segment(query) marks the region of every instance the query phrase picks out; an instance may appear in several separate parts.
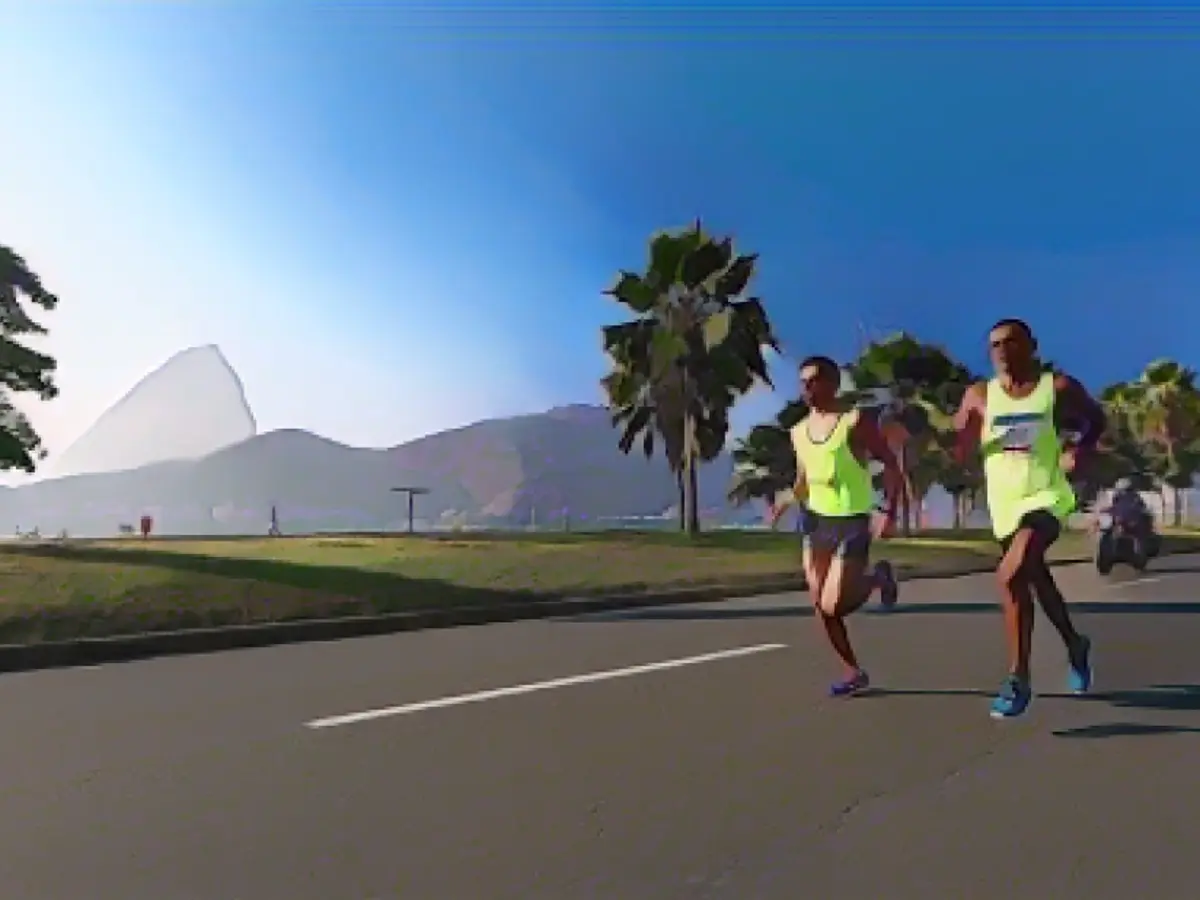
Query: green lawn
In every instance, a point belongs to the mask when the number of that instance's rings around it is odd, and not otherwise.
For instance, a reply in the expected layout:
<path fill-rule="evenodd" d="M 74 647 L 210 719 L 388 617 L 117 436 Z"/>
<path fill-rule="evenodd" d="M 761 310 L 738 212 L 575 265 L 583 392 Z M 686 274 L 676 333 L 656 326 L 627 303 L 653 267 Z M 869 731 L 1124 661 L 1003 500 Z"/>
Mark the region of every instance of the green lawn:
<path fill-rule="evenodd" d="M 28 544 L 12 543 L 0 548 L 0 643 L 26 642 L 182 628 L 510 602 L 529 598 L 677 588 L 707 584 L 748 585 L 796 574 L 799 564 L 796 538 L 788 533 L 714 532 L 692 540 L 673 532 L 597 534 L 469 535 L 434 537 L 337 536 L 309 538 L 120 541 Z M 995 546 L 985 533 L 943 532 L 882 545 L 901 569 L 947 570 L 996 558 Z M 1054 550 L 1059 558 L 1087 552 L 1087 538 L 1068 534 Z M 1180 548 L 1200 548 L 1200 536 L 1179 534 L 1168 539 Z"/>

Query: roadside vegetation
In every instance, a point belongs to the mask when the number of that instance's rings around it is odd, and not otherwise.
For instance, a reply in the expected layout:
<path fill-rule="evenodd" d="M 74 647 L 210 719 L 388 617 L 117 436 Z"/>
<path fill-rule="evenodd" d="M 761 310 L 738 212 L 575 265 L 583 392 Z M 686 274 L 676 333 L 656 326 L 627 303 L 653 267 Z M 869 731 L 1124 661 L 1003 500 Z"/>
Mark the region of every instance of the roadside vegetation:
<path fill-rule="evenodd" d="M 735 591 L 800 589 L 798 546 L 793 534 L 718 531 L 695 538 L 668 532 L 605 534 L 487 535 L 449 538 L 385 537 L 266 538 L 238 540 L 126 540 L 8 545 L 0 548 L 0 643 L 20 643 L 317 618 L 394 613 L 620 593 L 648 593 L 712 586 Z M 888 542 L 888 551 L 902 574 L 982 571 L 995 563 L 996 546 L 987 533 L 944 531 Z M 1056 559 L 1082 559 L 1088 555 L 1087 537 L 1072 533 L 1052 550 Z M 1165 552 L 1200 551 L 1200 536 L 1168 535 Z"/>

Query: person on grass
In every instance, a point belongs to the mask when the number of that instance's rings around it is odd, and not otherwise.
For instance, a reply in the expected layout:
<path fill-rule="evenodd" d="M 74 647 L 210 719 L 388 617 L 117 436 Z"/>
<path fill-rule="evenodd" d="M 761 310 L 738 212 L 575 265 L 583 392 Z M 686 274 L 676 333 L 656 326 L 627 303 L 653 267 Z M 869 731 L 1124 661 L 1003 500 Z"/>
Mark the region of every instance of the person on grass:
<path fill-rule="evenodd" d="M 1092 685 L 1091 642 L 1074 628 L 1065 601 L 1046 562 L 1047 549 L 1056 541 L 1077 500 L 1067 476 L 1078 471 L 1099 440 L 1107 422 L 1100 406 L 1075 379 L 1044 369 L 1037 357 L 1037 344 L 1028 325 L 1017 319 L 1002 319 L 989 334 L 990 354 L 997 374 L 991 380 L 968 388 L 956 417 L 958 460 L 964 465 L 977 451 L 982 457 L 988 504 L 994 532 L 1004 552 L 997 568 L 1009 653 L 1009 672 L 990 710 L 995 719 L 1023 715 L 1032 700 L 1030 669 L 1034 596 L 1063 641 L 1068 657 L 1068 688 L 1074 693 L 1085 693 Z M 1070 428 L 1080 434 L 1076 441 L 1065 444 L 1061 435 Z"/>
<path fill-rule="evenodd" d="M 841 373 L 835 361 L 816 355 L 805 360 L 800 367 L 801 391 L 810 413 L 790 431 L 797 464 L 797 481 L 791 498 L 771 508 L 770 519 L 773 526 L 789 505 L 799 504 L 802 522 L 804 572 L 817 617 L 830 644 L 845 667 L 845 676 L 830 687 L 832 697 L 850 696 L 869 688 L 869 676 L 859 663 L 847 633 L 846 618 L 862 607 L 877 588 L 884 606 L 893 607 L 899 596 L 893 568 L 885 559 L 870 566 L 871 541 L 885 533 L 895 519 L 896 505 L 905 481 L 898 464 L 879 427 L 877 418 L 839 397 Z M 882 514 L 877 510 L 869 463 L 873 459 L 883 465 L 887 508 Z"/>

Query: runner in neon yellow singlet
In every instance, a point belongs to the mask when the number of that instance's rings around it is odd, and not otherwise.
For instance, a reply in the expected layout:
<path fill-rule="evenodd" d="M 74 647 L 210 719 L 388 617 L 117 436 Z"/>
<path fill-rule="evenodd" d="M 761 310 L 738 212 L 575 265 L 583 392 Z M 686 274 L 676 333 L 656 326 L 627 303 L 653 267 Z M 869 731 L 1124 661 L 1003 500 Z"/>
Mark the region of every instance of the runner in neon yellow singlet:
<path fill-rule="evenodd" d="M 987 383 L 972 386 L 966 393 L 957 417 L 959 459 L 965 464 L 977 449 L 981 456 L 993 529 L 1004 551 L 997 570 L 1003 601 L 1010 660 L 1010 673 L 992 706 L 993 718 L 1021 716 L 1031 701 L 1030 666 L 1034 597 L 1061 636 L 1068 653 L 1068 686 L 1075 693 L 1087 692 L 1092 680 L 1090 641 L 1075 630 L 1064 599 L 1045 561 L 1046 550 L 1059 537 L 1065 520 L 1075 508 L 1075 495 L 1067 475 L 1079 471 L 1081 458 L 1096 445 L 1106 425 L 1103 410 L 1074 378 L 1044 370 L 1036 357 L 1037 345 L 1028 324 L 1011 318 L 997 323 L 990 333 L 990 351 L 997 375 Z M 1082 429 L 1082 437 L 1076 445 L 1064 447 L 1061 435 L 1067 426 Z"/>
<path fill-rule="evenodd" d="M 869 676 L 860 666 L 849 639 L 845 618 L 863 606 L 877 587 L 885 606 L 895 605 L 898 592 L 892 567 L 884 560 L 869 569 L 869 553 L 872 539 L 881 535 L 893 519 L 904 477 L 873 416 L 853 408 L 837 397 L 842 374 L 836 363 L 824 356 L 805 359 L 800 368 L 802 395 L 811 412 L 791 430 L 797 466 L 797 482 L 791 500 L 805 505 L 801 508 L 805 576 L 817 615 L 834 650 L 846 668 L 846 677 L 830 686 L 830 694 L 841 697 L 858 693 L 869 687 Z M 873 458 L 884 464 L 888 511 L 876 516 L 875 493 L 867 463 Z M 772 523 L 777 522 L 787 504 L 772 508 Z"/>

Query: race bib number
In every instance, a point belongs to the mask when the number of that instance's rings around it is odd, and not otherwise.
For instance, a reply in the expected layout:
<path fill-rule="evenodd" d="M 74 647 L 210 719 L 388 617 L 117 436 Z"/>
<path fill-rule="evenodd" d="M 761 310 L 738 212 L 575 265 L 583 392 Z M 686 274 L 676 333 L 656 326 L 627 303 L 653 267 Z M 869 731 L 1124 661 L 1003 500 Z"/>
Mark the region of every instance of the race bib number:
<path fill-rule="evenodd" d="M 1041 416 L 1028 418 L 1013 416 L 1004 418 L 1008 421 L 998 419 L 994 424 L 999 432 L 998 443 L 1001 449 L 1010 452 L 1030 452 L 1035 444 L 1044 426 Z"/>

